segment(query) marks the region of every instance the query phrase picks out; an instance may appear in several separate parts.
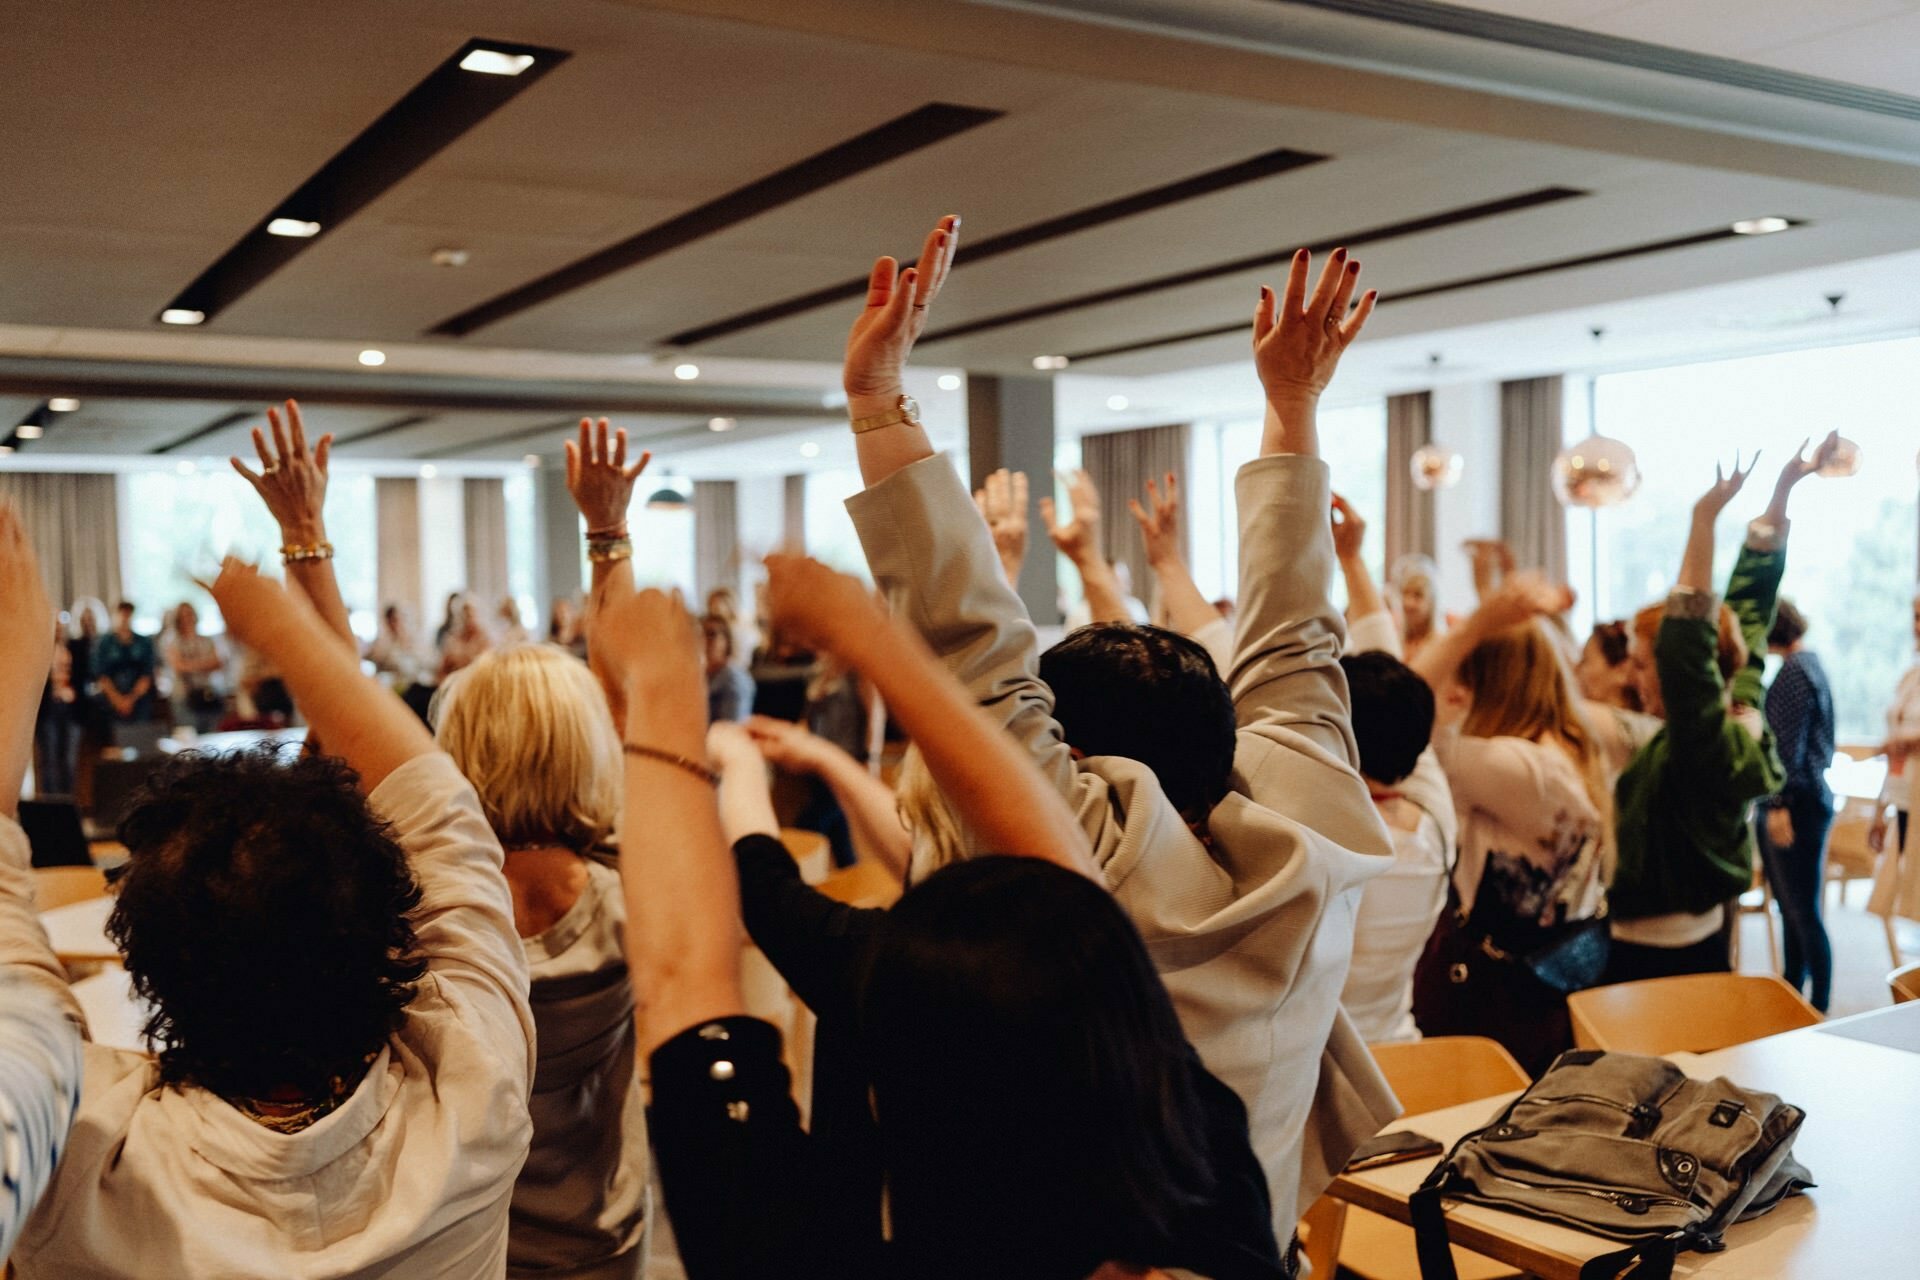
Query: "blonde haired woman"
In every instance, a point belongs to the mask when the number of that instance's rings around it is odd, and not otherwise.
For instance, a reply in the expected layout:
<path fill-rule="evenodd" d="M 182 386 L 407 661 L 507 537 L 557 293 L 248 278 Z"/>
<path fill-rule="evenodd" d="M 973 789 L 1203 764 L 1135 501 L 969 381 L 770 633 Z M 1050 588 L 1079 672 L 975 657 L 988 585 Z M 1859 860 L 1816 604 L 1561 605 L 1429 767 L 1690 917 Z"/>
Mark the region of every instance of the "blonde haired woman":
<path fill-rule="evenodd" d="M 624 1278 L 644 1274 L 647 1252 L 648 1160 L 643 1101 L 635 1084 L 633 997 L 622 942 L 626 914 L 617 870 L 590 855 L 611 836 L 621 807 L 622 750 L 605 697 L 589 669 L 557 645 L 521 643 L 484 653 L 444 684 L 432 707 L 437 740 L 471 782 L 504 849 L 516 925 L 529 963 L 538 1052 L 531 1102 L 534 1132 L 531 1150 L 513 1191 L 508 1276 Z"/>
<path fill-rule="evenodd" d="M 1415 972 L 1414 1015 L 1424 1035 L 1478 1034 L 1497 1039 L 1536 1075 L 1572 1042 L 1564 996 L 1598 980 L 1606 958 L 1606 926 L 1599 918 L 1608 858 L 1610 801 L 1602 749 L 1585 717 L 1557 647 L 1535 620 L 1567 608 L 1568 593 L 1529 573 L 1508 580 L 1459 627 L 1435 638 L 1411 665 L 1434 687 L 1442 718 L 1432 741 L 1452 787 L 1460 833 L 1450 901 Z"/>

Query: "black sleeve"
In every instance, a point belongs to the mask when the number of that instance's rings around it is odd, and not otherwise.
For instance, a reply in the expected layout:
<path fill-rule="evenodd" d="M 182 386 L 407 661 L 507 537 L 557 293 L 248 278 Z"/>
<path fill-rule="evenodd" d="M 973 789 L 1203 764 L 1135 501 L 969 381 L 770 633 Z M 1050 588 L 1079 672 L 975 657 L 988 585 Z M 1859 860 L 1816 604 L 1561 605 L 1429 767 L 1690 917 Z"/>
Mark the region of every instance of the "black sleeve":
<path fill-rule="evenodd" d="M 776 838 L 754 834 L 734 845 L 744 921 L 751 937 L 798 996 L 819 1018 L 852 1021 L 859 968 L 874 932 L 885 913 L 881 909 L 851 907 L 832 900 L 803 882 L 793 857 Z"/>
<path fill-rule="evenodd" d="M 658 1174 L 688 1280 L 757 1280 L 780 1275 L 857 1274 L 858 1267 L 827 1266 L 840 1250 L 822 1236 L 822 1217 L 812 1191 L 822 1184 L 818 1162 L 791 1096 L 789 1075 L 781 1060 L 781 1035 L 770 1024 L 747 1017 L 728 1017 L 694 1026 L 662 1044 L 651 1057 L 652 1100 L 648 1120 Z"/>

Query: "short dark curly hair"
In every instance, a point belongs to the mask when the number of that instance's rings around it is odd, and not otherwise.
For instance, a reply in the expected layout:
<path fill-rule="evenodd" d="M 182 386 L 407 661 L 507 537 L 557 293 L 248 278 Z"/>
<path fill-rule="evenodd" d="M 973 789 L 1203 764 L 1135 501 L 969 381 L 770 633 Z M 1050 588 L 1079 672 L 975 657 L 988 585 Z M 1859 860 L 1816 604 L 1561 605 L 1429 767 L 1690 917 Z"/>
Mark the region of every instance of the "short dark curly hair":
<path fill-rule="evenodd" d="M 291 1087 L 303 1097 L 325 1097 L 337 1077 L 352 1078 L 396 1029 L 424 969 L 410 916 L 422 899 L 403 850 L 356 790 L 357 775 L 340 760 L 305 756 L 292 760 L 270 747 L 235 755 L 182 754 L 160 767 L 134 798 L 119 830 L 130 855 L 107 930 L 121 949 L 135 990 L 154 1007 L 144 1030 L 155 1041 L 163 1084 L 193 1084 L 225 1097 L 262 1098 Z"/>

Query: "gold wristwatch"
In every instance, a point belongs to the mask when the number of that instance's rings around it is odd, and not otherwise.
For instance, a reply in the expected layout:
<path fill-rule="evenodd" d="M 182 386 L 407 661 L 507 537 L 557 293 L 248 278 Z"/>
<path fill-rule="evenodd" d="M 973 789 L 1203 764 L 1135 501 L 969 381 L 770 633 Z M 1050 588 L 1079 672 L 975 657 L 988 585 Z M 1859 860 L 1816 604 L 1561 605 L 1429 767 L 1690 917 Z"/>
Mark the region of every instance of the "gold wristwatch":
<path fill-rule="evenodd" d="M 893 408 L 880 413 L 851 419 L 851 429 L 855 435 L 901 423 L 921 425 L 918 403 L 911 396 L 902 394 Z"/>

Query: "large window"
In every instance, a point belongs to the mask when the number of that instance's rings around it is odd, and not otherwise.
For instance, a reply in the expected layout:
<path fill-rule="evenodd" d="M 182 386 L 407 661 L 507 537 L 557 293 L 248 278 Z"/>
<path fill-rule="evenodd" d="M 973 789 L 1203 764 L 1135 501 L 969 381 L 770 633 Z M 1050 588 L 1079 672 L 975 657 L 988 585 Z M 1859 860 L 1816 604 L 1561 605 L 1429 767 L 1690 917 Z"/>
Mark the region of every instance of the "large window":
<path fill-rule="evenodd" d="M 157 631 L 165 614 L 182 601 L 193 602 L 206 632 L 223 632 L 224 624 L 211 600 L 193 579 L 210 579 L 227 553 L 260 563 L 264 572 L 280 576 L 279 528 L 255 493 L 236 475 L 224 468 L 204 471 L 139 471 L 124 476 L 119 487 L 123 592 L 136 604 L 136 624 L 142 631 Z M 326 525 L 335 550 L 334 564 L 344 598 L 357 623 L 371 623 L 376 607 L 375 501 L 372 476 L 336 470 L 329 482 Z"/>
<path fill-rule="evenodd" d="M 1600 618 L 1622 617 L 1663 597 L 1677 572 L 1694 501 L 1712 480 L 1714 464 L 1762 450 L 1760 468 L 1719 525 L 1715 577 L 1723 583 L 1743 535 L 1744 521 L 1764 510 L 1781 463 L 1804 440 L 1836 428 L 1862 448 L 1859 473 L 1844 479 L 1811 478 L 1795 493 L 1788 569 L 1782 591 L 1799 605 L 1812 624 L 1807 643 L 1825 659 L 1843 738 L 1877 742 L 1884 731 L 1883 709 L 1912 649 L 1909 605 L 1916 575 L 1917 409 L 1920 404 L 1920 339 L 1906 339 L 1602 376 L 1594 384 L 1594 418 L 1599 430 L 1634 447 L 1645 479 L 1631 501 L 1593 516 L 1595 550 L 1570 567 L 1575 586 L 1592 597 Z M 1576 511 L 1576 526 L 1590 518 Z"/>

